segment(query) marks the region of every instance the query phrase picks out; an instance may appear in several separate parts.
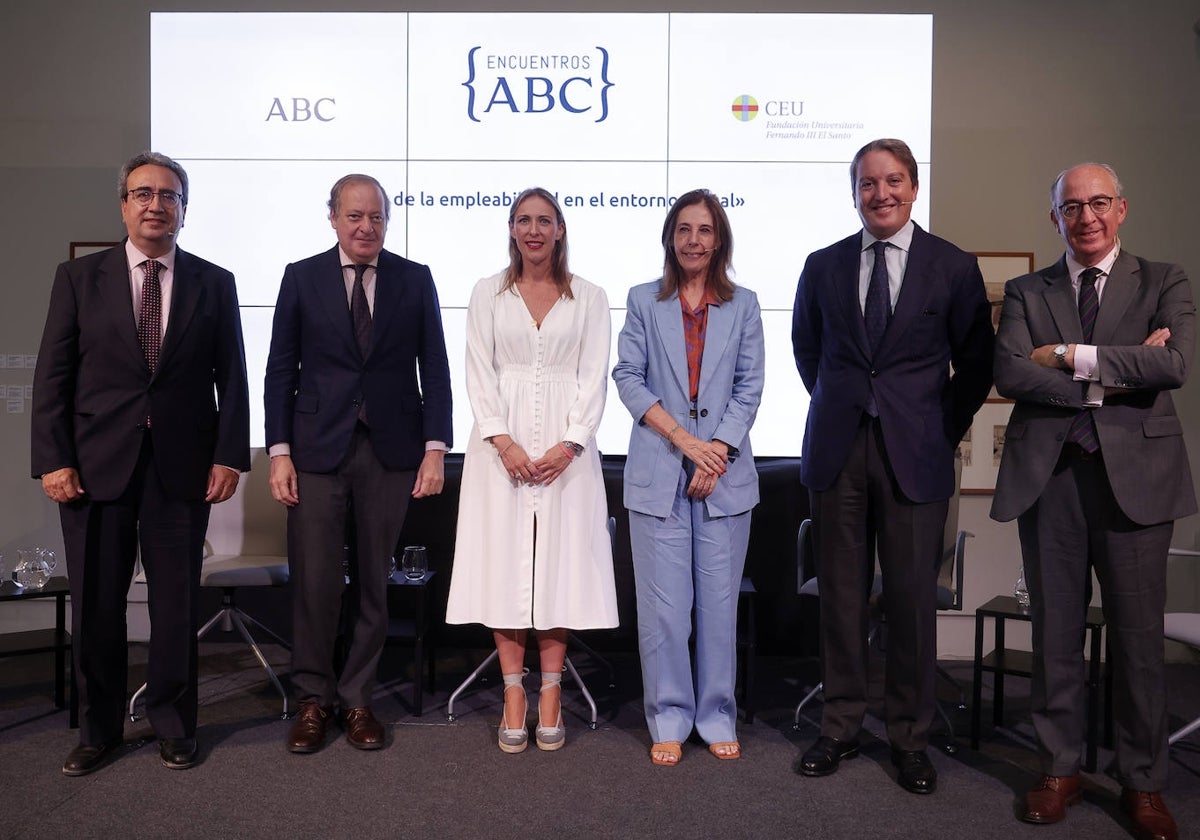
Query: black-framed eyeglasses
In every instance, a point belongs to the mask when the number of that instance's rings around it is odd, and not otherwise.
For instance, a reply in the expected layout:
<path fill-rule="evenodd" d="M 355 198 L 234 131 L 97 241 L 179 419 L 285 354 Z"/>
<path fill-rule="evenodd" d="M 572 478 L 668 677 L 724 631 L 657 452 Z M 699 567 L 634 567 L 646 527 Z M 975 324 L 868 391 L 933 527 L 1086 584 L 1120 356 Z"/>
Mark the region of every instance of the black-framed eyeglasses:
<path fill-rule="evenodd" d="M 1099 216 L 1106 215 L 1112 208 L 1117 197 L 1109 196 L 1096 196 L 1085 202 L 1077 201 L 1067 201 L 1057 207 L 1058 211 L 1064 219 L 1076 219 L 1082 211 L 1083 206 L 1089 206 L 1095 215 Z"/>
<path fill-rule="evenodd" d="M 127 191 L 126 195 L 131 198 L 140 206 L 149 206 L 156 195 L 164 207 L 175 207 L 181 202 L 181 194 L 171 190 L 161 190 L 157 191 L 144 187 Z"/>

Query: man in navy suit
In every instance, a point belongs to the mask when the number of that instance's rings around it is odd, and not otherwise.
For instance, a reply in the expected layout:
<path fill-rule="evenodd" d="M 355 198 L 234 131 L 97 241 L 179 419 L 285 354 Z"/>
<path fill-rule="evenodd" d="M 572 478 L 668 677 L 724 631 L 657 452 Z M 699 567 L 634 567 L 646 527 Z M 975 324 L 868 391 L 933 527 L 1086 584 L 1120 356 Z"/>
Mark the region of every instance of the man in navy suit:
<path fill-rule="evenodd" d="M 384 747 L 384 729 L 371 712 L 370 701 L 387 630 L 387 576 L 410 499 L 441 493 L 444 484 L 443 455 L 452 440 L 450 378 L 437 294 L 428 268 L 383 250 L 390 201 L 377 179 L 354 173 L 338 180 L 331 189 L 329 219 L 339 242 L 330 250 L 287 266 L 279 291 L 265 381 L 266 441 L 271 459 L 270 484 L 274 498 L 288 507 L 288 536 L 294 623 L 292 680 L 301 708 L 286 742 L 290 752 L 310 753 L 320 749 L 336 702 L 349 744 L 362 750 Z M 334 648 L 344 585 L 343 550 L 348 512 L 354 516 L 356 602 L 341 675 L 334 674 Z"/>
<path fill-rule="evenodd" d="M 35 373 L 32 413 L 32 470 L 48 497 L 59 504 L 71 593 L 73 647 L 80 706 L 80 742 L 64 762 L 63 774 L 77 777 L 98 769 L 122 741 L 127 681 L 126 597 L 138 552 L 146 575 L 151 630 L 146 691 L 147 716 L 160 741 L 161 762 L 172 770 L 191 767 L 196 761 L 197 641 L 200 573 L 210 505 L 227 500 L 250 465 L 248 395 L 239 309 L 233 274 L 176 247 L 188 203 L 188 179 L 183 167 L 164 155 L 145 151 L 124 164 L 118 181 L 121 212 L 129 237 L 120 245 L 58 266 Z"/>
<path fill-rule="evenodd" d="M 955 490 L 953 452 L 990 389 L 993 336 L 988 302 L 976 259 L 909 220 L 918 189 L 917 163 L 906 143 L 884 138 L 860 148 L 850 168 L 852 193 L 864 230 L 809 256 L 798 283 L 793 322 L 793 346 L 797 366 L 811 399 L 802 452 L 802 479 L 811 495 L 821 608 L 821 654 L 825 702 L 819 739 L 803 754 L 796 769 L 802 775 L 821 776 L 835 772 L 840 761 L 858 754 L 858 736 L 866 709 L 868 606 L 877 546 L 889 632 L 885 684 L 886 726 L 900 785 L 911 792 L 926 794 L 936 789 L 936 773 L 925 752 L 935 711 L 936 581 L 949 498 Z"/>

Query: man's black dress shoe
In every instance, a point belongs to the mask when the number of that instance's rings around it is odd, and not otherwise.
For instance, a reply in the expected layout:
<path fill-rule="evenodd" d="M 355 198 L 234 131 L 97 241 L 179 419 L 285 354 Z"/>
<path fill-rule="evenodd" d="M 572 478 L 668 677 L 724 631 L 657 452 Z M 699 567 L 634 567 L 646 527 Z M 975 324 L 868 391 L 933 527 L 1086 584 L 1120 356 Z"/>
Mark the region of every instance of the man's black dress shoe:
<path fill-rule="evenodd" d="M 70 777 L 74 777 L 86 775 L 100 768 L 113 751 L 124 742 L 120 738 L 97 745 L 88 745 L 80 744 L 71 751 L 65 761 L 62 770 L 63 774 Z"/>
<path fill-rule="evenodd" d="M 933 793 L 936 787 L 937 773 L 924 750 L 916 751 L 905 751 L 892 748 L 891 760 L 898 770 L 898 782 L 902 787 L 910 792 L 920 794 L 928 794 Z"/>
<path fill-rule="evenodd" d="M 856 741 L 843 741 L 822 735 L 803 755 L 794 770 L 801 775 L 817 777 L 829 775 L 836 771 L 841 760 L 853 758 L 859 754 L 859 747 Z"/>
<path fill-rule="evenodd" d="M 195 738 L 164 738 L 159 741 L 161 761 L 164 766 L 170 769 L 186 769 L 192 767 L 196 763 L 197 749 L 197 743 Z"/>

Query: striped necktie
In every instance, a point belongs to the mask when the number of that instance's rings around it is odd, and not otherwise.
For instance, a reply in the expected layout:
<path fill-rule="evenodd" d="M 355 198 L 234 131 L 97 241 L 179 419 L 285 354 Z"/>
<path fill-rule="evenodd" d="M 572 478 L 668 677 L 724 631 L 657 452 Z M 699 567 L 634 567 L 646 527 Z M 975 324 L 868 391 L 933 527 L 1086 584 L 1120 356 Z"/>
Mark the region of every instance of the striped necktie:
<path fill-rule="evenodd" d="M 1083 335 L 1083 343 L 1091 345 L 1093 341 L 1094 328 L 1098 312 L 1099 304 L 1096 282 L 1101 273 L 1099 269 L 1093 267 L 1085 269 L 1081 274 L 1078 301 L 1079 314 Z M 1068 441 L 1075 443 L 1089 453 L 1098 452 L 1099 446 L 1092 408 L 1084 408 L 1075 415 L 1068 430 Z"/>

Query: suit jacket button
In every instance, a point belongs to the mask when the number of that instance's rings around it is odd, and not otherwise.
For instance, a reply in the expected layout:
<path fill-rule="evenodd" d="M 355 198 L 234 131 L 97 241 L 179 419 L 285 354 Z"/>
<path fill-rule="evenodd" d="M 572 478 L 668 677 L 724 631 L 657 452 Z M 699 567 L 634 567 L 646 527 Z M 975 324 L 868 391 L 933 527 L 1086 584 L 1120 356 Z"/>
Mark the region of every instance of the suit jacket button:
<path fill-rule="evenodd" d="M 700 414 L 701 417 L 707 417 L 708 413 L 707 409 L 701 409 Z"/>
<path fill-rule="evenodd" d="M 878 376 L 878 371 L 876 370 L 871 370 L 870 372 L 870 376 L 874 378 Z"/>

